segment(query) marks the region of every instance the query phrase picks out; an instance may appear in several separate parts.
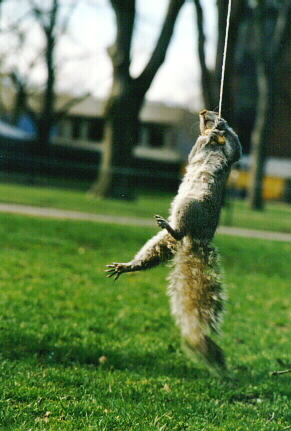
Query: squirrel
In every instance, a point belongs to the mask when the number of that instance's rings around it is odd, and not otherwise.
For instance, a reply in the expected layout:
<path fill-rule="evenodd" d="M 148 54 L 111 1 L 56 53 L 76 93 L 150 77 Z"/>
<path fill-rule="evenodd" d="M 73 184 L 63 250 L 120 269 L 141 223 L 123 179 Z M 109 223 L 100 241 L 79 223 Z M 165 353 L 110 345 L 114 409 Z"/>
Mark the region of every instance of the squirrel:
<path fill-rule="evenodd" d="M 200 358 L 209 366 L 214 369 L 221 370 L 226 369 L 226 365 L 223 350 L 209 337 L 210 332 L 217 332 L 221 321 L 225 298 L 218 260 L 218 254 L 215 248 L 211 243 L 218 224 L 225 186 L 233 163 L 239 160 L 241 153 L 241 145 L 237 135 L 224 119 L 220 118 L 217 112 L 204 110 L 199 113 L 201 134 L 190 152 L 185 175 L 179 187 L 178 192 L 171 205 L 170 215 L 168 221 L 158 215 L 155 216 L 157 224 L 162 230 L 147 242 L 129 263 L 113 263 L 107 266 L 107 276 L 117 280 L 122 273 L 148 269 L 172 259 L 172 271 L 168 278 L 169 282 L 169 293 L 172 313 L 181 332 L 183 350 L 194 361 Z"/>

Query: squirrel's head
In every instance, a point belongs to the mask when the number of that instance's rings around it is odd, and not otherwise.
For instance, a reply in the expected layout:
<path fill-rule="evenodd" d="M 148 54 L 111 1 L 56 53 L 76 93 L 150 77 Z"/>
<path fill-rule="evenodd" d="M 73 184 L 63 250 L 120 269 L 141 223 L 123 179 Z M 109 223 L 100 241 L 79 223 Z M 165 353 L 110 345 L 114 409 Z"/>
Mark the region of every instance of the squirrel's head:
<path fill-rule="evenodd" d="M 211 130 L 215 127 L 216 123 L 219 118 L 219 114 L 217 112 L 211 111 L 205 109 L 199 112 L 200 124 L 200 131 L 202 135 L 206 135 L 210 133 Z"/>

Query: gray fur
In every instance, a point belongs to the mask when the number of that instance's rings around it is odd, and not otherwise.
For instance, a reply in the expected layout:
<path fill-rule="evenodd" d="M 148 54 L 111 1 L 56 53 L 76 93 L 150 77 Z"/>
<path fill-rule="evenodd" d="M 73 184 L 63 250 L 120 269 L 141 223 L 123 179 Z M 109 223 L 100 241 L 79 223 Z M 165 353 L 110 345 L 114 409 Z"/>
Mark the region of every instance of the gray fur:
<path fill-rule="evenodd" d="M 184 348 L 192 359 L 202 358 L 211 366 L 225 367 L 223 352 L 208 336 L 211 331 L 217 331 L 222 315 L 224 300 L 223 289 L 219 269 L 217 253 L 211 244 L 219 219 L 225 186 L 232 164 L 238 160 L 241 154 L 241 149 L 238 137 L 225 120 L 219 118 L 217 113 L 204 110 L 200 112 L 200 127 L 201 133 L 190 153 L 186 173 L 171 206 L 169 222 L 160 216 L 156 216 L 157 223 L 163 230 L 148 241 L 130 262 L 107 265 L 107 272 L 116 279 L 123 273 L 147 269 L 172 259 L 173 268 L 169 277 L 169 291 L 172 313 L 181 332 Z"/>

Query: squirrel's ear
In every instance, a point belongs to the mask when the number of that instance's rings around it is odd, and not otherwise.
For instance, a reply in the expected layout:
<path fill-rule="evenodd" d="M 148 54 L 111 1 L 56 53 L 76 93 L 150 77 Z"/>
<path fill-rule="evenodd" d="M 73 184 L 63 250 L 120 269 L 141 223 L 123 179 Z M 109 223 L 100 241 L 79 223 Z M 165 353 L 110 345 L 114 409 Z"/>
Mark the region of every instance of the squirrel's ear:
<path fill-rule="evenodd" d="M 200 111 L 199 114 L 200 115 L 204 115 L 207 111 L 208 110 L 204 109 Z"/>

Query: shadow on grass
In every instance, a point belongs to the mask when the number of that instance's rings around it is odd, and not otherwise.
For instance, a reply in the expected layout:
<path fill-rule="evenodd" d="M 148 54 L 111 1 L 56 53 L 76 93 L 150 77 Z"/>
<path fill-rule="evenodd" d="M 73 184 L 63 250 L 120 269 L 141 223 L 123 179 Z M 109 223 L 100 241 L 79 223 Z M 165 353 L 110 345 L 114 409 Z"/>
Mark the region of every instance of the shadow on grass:
<path fill-rule="evenodd" d="M 257 371 L 246 366 L 238 364 L 231 370 L 229 375 L 218 377 L 213 377 L 206 368 L 200 367 L 187 361 L 179 351 L 172 347 L 167 350 L 157 349 L 150 352 L 142 351 L 138 352 L 132 349 L 120 350 L 113 348 L 106 348 L 96 345 L 87 345 L 83 346 L 79 344 L 73 345 L 68 344 L 58 345 L 57 342 L 48 341 L 38 338 L 34 334 L 16 333 L 6 331 L 4 334 L 1 330 L 0 335 L 1 350 L 0 354 L 2 358 L 11 361 L 33 361 L 47 368 L 58 366 L 68 368 L 79 366 L 99 370 L 104 373 L 115 371 L 122 371 L 145 377 L 161 378 L 166 377 L 181 379 L 185 379 L 189 381 L 202 380 L 218 386 L 221 392 L 230 404 L 237 403 L 254 404 L 262 397 L 271 401 L 274 399 L 274 394 L 289 397 L 289 380 L 286 376 L 282 377 L 275 377 L 269 376 L 269 370 L 261 369 Z"/>
<path fill-rule="evenodd" d="M 47 367 L 59 365 L 65 367 L 86 366 L 90 366 L 110 371 L 116 370 L 132 372 L 145 376 L 167 376 L 177 378 L 206 378 L 209 374 L 207 370 L 199 369 L 187 364 L 182 356 L 171 345 L 168 350 L 156 350 L 150 352 L 133 350 L 133 348 L 124 350 L 111 347 L 109 348 L 96 345 L 87 345 L 83 346 L 79 344 L 72 345 L 68 344 L 58 345 L 58 342 L 48 341 L 41 339 L 34 335 L 17 332 L 8 332 L 4 333 L 0 330 L 0 343 L 1 347 L 0 356 L 11 361 L 30 360 L 38 362 Z"/>

